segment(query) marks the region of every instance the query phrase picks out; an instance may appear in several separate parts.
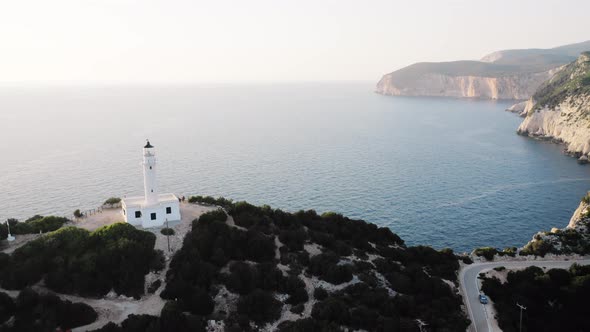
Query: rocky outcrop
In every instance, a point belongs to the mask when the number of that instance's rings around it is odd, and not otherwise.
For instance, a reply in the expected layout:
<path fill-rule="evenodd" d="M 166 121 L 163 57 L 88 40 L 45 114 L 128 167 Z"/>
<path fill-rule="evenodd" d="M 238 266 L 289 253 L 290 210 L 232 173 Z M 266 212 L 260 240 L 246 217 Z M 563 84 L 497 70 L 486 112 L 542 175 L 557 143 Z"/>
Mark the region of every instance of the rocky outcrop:
<path fill-rule="evenodd" d="M 578 60 L 568 65 L 561 71 L 541 86 L 531 99 L 527 103 L 523 112 L 526 113 L 526 117 L 518 128 L 518 134 L 539 138 L 556 140 L 565 143 L 567 152 L 579 158 L 590 153 L 590 54 L 586 53 L 580 56 Z"/>
<path fill-rule="evenodd" d="M 590 207 L 586 199 L 583 199 L 577 209 L 576 209 L 569 222 L 567 228 L 571 228 L 574 229 L 581 226 L 581 223 L 588 218 L 588 208 Z"/>
<path fill-rule="evenodd" d="M 462 98 L 466 97 L 471 98 L 496 99 L 528 99 L 540 85 L 554 74 L 556 70 L 553 69 L 536 73 L 521 73 L 514 75 L 495 77 L 475 76 L 471 75 L 465 76 L 455 76 L 446 74 L 434 73 L 426 73 L 409 80 L 401 80 L 396 77 L 396 72 L 385 75 L 377 84 L 376 92 L 385 95 L 422 96 L 455 97 Z"/>
<path fill-rule="evenodd" d="M 574 213 L 567 227 L 562 229 L 554 228 L 547 232 L 539 232 L 534 235 L 531 241 L 526 244 L 519 252 L 520 255 L 530 255 L 543 256 L 547 254 L 551 254 L 586 255 L 590 254 L 590 221 L 589 210 L 590 196 L 586 195 L 582 200 L 579 206 Z"/>
<path fill-rule="evenodd" d="M 528 100 L 519 102 L 506 109 L 506 111 L 518 114 L 520 116 L 524 117 L 526 116 L 526 112 L 527 106 L 533 101 L 530 99 Z"/>

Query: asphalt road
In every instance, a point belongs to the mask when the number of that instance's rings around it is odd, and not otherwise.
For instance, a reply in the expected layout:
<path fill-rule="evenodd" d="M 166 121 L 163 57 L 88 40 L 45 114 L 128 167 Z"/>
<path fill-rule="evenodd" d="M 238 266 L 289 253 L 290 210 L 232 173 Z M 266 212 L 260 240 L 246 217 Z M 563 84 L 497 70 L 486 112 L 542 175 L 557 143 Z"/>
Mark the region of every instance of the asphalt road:
<path fill-rule="evenodd" d="M 508 269 L 515 268 L 525 268 L 530 266 L 534 266 L 550 268 L 569 268 L 574 262 L 583 265 L 590 265 L 590 259 L 583 260 L 555 261 L 505 261 L 485 263 L 476 263 L 466 266 L 460 273 L 459 278 L 464 296 L 464 301 L 466 304 L 472 324 L 469 331 L 478 332 L 491 332 L 492 328 L 486 317 L 486 305 L 481 304 L 478 297 L 480 293 L 477 278 L 482 271 L 491 269 L 502 265 Z"/>

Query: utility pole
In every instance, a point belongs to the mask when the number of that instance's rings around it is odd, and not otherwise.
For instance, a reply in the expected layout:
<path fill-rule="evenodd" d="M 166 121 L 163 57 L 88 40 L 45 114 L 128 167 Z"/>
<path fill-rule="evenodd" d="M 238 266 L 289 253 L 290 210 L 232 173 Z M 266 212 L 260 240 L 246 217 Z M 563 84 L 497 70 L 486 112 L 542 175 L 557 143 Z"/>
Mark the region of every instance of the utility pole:
<path fill-rule="evenodd" d="M 522 316 L 523 310 L 527 310 L 525 309 L 527 308 L 517 303 L 516 304 L 520 309 L 520 319 L 519 328 L 519 332 L 522 332 Z"/>
<path fill-rule="evenodd" d="M 168 249 L 169 253 L 171 251 L 170 248 L 170 242 L 169 238 L 170 234 L 169 231 L 170 233 L 169 223 L 168 225 L 168 220 L 166 217 L 166 226 L 167 230 L 166 234 L 167 238 Z"/>

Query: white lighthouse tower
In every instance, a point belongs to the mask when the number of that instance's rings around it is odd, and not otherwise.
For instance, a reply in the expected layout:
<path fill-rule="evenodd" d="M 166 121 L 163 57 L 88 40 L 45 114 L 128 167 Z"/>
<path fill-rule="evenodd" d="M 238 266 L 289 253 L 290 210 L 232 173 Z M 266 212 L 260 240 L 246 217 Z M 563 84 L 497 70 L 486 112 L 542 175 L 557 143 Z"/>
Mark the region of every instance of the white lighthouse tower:
<path fill-rule="evenodd" d="M 143 162 L 144 188 L 144 192 L 145 200 L 146 204 L 151 205 L 158 201 L 157 187 L 156 178 L 156 164 L 155 149 L 148 140 L 146 144 L 143 149 Z"/>
<path fill-rule="evenodd" d="M 131 197 L 122 199 L 122 213 L 128 223 L 139 226 L 140 225 L 145 228 L 162 226 L 167 221 L 176 221 L 181 219 L 180 212 L 179 201 L 176 195 L 170 193 L 164 194 L 159 194 L 158 191 L 156 175 L 157 163 L 155 153 L 155 148 L 148 140 L 146 145 L 143 148 L 143 158 L 144 196 Z"/>

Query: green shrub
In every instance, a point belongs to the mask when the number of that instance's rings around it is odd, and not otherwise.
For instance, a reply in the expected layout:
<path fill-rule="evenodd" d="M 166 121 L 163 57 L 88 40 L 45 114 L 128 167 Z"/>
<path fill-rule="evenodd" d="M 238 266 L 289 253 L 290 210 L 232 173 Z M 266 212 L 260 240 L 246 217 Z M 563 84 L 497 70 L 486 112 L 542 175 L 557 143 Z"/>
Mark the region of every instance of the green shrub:
<path fill-rule="evenodd" d="M 497 266 L 499 267 L 494 267 L 493 270 L 498 271 L 498 272 L 506 270 L 507 269 L 503 266 Z"/>
<path fill-rule="evenodd" d="M 42 232 L 43 233 L 54 231 L 62 227 L 65 223 L 69 221 L 67 218 L 51 216 L 44 217 L 38 215 L 23 222 L 19 222 L 14 225 L 15 226 L 11 225 L 11 232 L 14 234 L 29 234 Z"/>
<path fill-rule="evenodd" d="M 483 248 L 479 248 L 475 249 L 474 254 L 479 257 L 483 256 L 486 260 L 491 261 L 498 252 L 499 251 L 495 248 L 489 247 L 481 247 Z"/>
<path fill-rule="evenodd" d="M 276 294 L 287 294 L 286 302 L 296 313 L 310 298 L 304 282 L 297 276 L 310 274 L 332 283 L 341 283 L 353 279 L 353 272 L 361 281 L 329 294 L 319 286 L 313 292 L 316 304 L 312 310 L 312 317 L 293 322 L 284 322 L 277 327 L 281 331 L 339 331 L 343 329 L 377 331 L 416 331 L 416 319 L 426 317 L 431 331 L 465 331 L 469 323 L 461 309 L 462 300 L 441 278 L 455 280 L 459 263 L 458 258 L 451 249 L 436 250 L 426 247 L 406 247 L 403 241 L 391 231 L 360 220 L 352 220 L 336 213 L 328 213 L 321 216 L 312 210 L 290 213 L 264 206 L 259 207 L 243 202 L 221 204 L 209 198 L 190 198 L 194 202 L 222 205 L 238 226 L 247 230 L 230 226 L 225 221 L 226 213 L 208 213 L 192 224 L 192 229 L 185 237 L 182 248 L 174 255 L 167 274 L 166 287 L 160 296 L 176 306 L 175 312 L 190 312 L 194 314 L 199 310 L 193 295 L 204 291 L 213 297 L 223 286 L 238 296 L 237 312 L 229 312 L 225 321 L 227 330 L 251 330 L 252 319 L 259 324 L 274 320 L 280 313 L 282 304 L 275 299 Z M 307 241 L 322 246 L 322 254 L 311 256 L 302 248 Z M 288 267 L 287 274 L 277 268 L 275 240 L 277 236 L 283 245 L 278 250 L 280 262 Z M 384 257 L 370 261 L 349 263 L 351 253 L 366 259 L 372 254 Z M 385 280 L 376 278 L 375 269 L 382 273 Z M 399 293 L 393 297 L 387 287 Z"/>
<path fill-rule="evenodd" d="M 465 264 L 470 265 L 468 264 L 473 264 L 473 260 L 469 256 L 465 255 L 466 256 L 460 256 L 461 261 Z"/>
<path fill-rule="evenodd" d="M 40 295 L 29 288 L 22 290 L 16 300 L 15 311 L 15 319 L 11 331 L 55 331 L 58 327 L 64 330 L 67 330 L 92 323 L 97 319 L 97 314 L 89 305 L 82 303 L 74 303 L 60 299 L 55 295 L 50 294 Z"/>
<path fill-rule="evenodd" d="M 160 230 L 161 234 L 165 235 L 166 236 L 174 235 L 175 233 L 175 231 L 171 228 L 164 228 Z"/>
<path fill-rule="evenodd" d="M 79 209 L 76 209 L 73 213 L 74 217 L 79 218 L 81 218 L 83 215 Z"/>
<path fill-rule="evenodd" d="M 8 234 L 8 226 L 7 228 L 6 224 L 0 224 L 0 240 L 3 240 L 7 238 Z"/>
<path fill-rule="evenodd" d="M 16 226 L 11 227 L 11 233 L 17 235 L 36 233 L 37 233 L 33 228 L 31 224 L 26 222 L 20 222 L 15 225 Z"/>
<path fill-rule="evenodd" d="M 518 331 L 520 319 L 518 310 L 514 309 L 516 303 L 524 305 L 527 309 L 522 321 L 524 331 L 586 331 L 588 326 L 587 318 L 590 313 L 590 309 L 586 304 L 588 295 L 590 291 L 590 266 L 581 266 L 573 264 L 570 270 L 556 269 L 551 269 L 545 273 L 540 267 L 530 267 L 523 270 L 509 271 L 506 283 L 502 283 L 497 278 L 485 279 L 482 284 L 482 290 L 493 300 L 497 315 L 497 319 L 501 329 L 505 331 Z"/>
<path fill-rule="evenodd" d="M 152 294 L 156 292 L 160 287 L 162 283 L 162 280 L 160 279 L 158 279 L 152 283 L 148 286 L 147 291 L 150 294 Z"/>
<path fill-rule="evenodd" d="M 214 198 L 211 196 L 191 196 L 188 200 L 189 203 L 199 203 L 204 204 L 222 206 L 220 207 L 228 208 L 232 206 L 233 204 L 232 200 L 226 199 L 222 197 Z"/>
<path fill-rule="evenodd" d="M 227 220 L 227 216 L 225 212 L 221 209 L 217 209 L 217 210 L 207 212 L 203 214 L 199 217 L 198 222 L 211 222 L 215 221 L 220 222 L 224 222 Z"/>
<path fill-rule="evenodd" d="M 15 306 L 14 301 L 9 295 L 3 292 L 0 292 L 0 324 L 4 323 L 7 320 L 14 315 Z"/>
<path fill-rule="evenodd" d="M 321 301 L 328 297 L 328 293 L 324 288 L 320 287 L 314 289 L 314 298 L 319 301 Z"/>
<path fill-rule="evenodd" d="M 102 204 L 105 205 L 113 205 L 117 204 L 121 202 L 121 198 L 115 197 L 110 197 Z"/>
<path fill-rule="evenodd" d="M 248 317 L 250 319 L 259 324 L 276 320 L 280 317 L 282 307 L 282 303 L 276 299 L 274 297 L 270 292 L 257 289 L 245 296 L 241 296 L 237 304 L 237 312 Z"/>
<path fill-rule="evenodd" d="M 119 294 L 138 297 L 143 293 L 144 276 L 148 273 L 157 254 L 154 249 L 155 235 L 149 232 L 138 230 L 127 223 L 116 223 L 96 230 L 92 233 L 80 228 L 66 227 L 30 242 L 14 251 L 10 258 L 10 262 L 0 275 L 0 281 L 3 288 L 12 289 L 21 289 L 26 286 L 32 285 L 43 279 L 49 288 L 59 293 L 75 293 L 87 296 L 103 296 L 112 289 Z"/>

